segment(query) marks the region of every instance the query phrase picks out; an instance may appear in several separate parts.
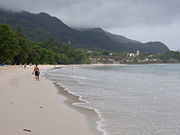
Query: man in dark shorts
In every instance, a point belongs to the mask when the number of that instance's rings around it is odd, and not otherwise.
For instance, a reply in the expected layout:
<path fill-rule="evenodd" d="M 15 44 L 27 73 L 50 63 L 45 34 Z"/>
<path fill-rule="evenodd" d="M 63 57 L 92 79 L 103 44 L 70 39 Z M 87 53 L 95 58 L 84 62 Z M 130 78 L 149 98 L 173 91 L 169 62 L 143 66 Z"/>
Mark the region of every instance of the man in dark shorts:
<path fill-rule="evenodd" d="M 40 71 L 38 65 L 36 64 L 35 68 L 34 66 L 33 75 L 35 72 L 35 79 L 38 80 L 39 80 Z"/>

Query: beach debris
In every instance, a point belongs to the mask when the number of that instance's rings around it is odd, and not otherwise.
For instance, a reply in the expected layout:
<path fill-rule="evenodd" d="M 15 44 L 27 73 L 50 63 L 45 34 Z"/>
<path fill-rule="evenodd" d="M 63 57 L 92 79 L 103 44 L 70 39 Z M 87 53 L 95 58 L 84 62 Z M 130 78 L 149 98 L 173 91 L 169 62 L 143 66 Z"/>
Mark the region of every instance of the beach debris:
<path fill-rule="evenodd" d="M 41 105 L 40 108 L 43 108 Z"/>
<path fill-rule="evenodd" d="M 29 132 L 33 132 L 29 129 L 23 129 L 23 131 Z"/>

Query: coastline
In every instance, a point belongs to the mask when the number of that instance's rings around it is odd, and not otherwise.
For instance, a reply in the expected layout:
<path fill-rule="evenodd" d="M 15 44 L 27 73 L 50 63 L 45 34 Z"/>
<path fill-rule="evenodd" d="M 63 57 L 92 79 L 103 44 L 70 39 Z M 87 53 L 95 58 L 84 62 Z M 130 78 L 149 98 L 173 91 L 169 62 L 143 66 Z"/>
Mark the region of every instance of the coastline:
<path fill-rule="evenodd" d="M 64 103 L 71 108 L 72 108 L 80 113 L 84 115 L 89 125 L 90 130 L 95 134 L 93 135 L 105 135 L 104 132 L 104 130 L 99 129 L 98 126 L 98 122 L 102 120 L 99 117 L 98 113 L 92 108 L 87 108 L 77 105 L 80 103 L 85 103 L 87 102 L 83 101 L 80 99 L 81 97 L 76 95 L 72 93 L 71 93 L 63 87 L 62 87 L 58 84 L 54 83 L 55 86 L 58 90 L 58 94 L 59 94 L 65 97 Z"/>
<path fill-rule="evenodd" d="M 81 96 L 76 94 L 72 92 L 68 89 L 62 84 L 58 82 L 56 82 L 52 80 L 45 75 L 48 80 L 49 80 L 54 84 L 58 91 L 58 94 L 65 97 L 64 103 L 71 108 L 72 108 L 80 113 L 84 115 L 89 125 L 89 127 L 94 134 L 95 135 L 107 135 L 107 132 L 103 129 L 103 125 L 104 119 L 101 115 L 101 114 L 98 109 L 89 107 L 83 105 L 89 102 L 81 98 Z M 73 65 L 60 65 L 60 67 L 56 67 L 49 69 L 48 70 L 46 73 L 50 70 L 59 69 L 65 67 L 81 67 L 98 66 L 112 66 L 112 64 L 83 64 L 77 65 L 79 64 L 75 64 Z M 123 64 L 113 64 L 114 66 L 119 65 L 125 65 Z"/>
<path fill-rule="evenodd" d="M 82 108 L 83 107 L 73 107 L 72 102 L 77 101 L 76 97 L 68 95 L 66 98 L 59 90 L 57 95 L 57 89 L 51 81 L 45 78 L 44 74 L 46 70 L 53 68 L 54 66 L 51 65 L 47 66 L 40 66 L 41 72 L 41 76 L 40 81 L 36 81 L 32 74 L 33 66 L 31 67 L 27 66 L 26 70 L 21 66 L 13 66 L 1 67 L 0 70 L 1 77 L 0 80 L 0 107 L 1 105 L 0 114 L 1 112 L 0 121 L 0 134 L 11 135 L 13 134 L 18 135 L 30 134 L 33 135 L 47 135 L 51 134 L 56 135 L 62 134 L 67 135 L 79 135 L 83 134 L 90 135 L 100 135 L 101 133 L 95 129 L 95 124 L 97 117 L 94 111 Z"/>

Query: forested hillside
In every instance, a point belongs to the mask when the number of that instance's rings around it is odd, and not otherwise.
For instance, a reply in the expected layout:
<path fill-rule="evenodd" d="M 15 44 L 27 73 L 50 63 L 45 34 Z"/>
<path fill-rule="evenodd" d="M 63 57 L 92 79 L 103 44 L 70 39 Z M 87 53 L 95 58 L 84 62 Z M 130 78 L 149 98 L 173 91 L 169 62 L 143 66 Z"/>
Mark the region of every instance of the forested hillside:
<path fill-rule="evenodd" d="M 86 48 L 93 50 L 93 49 L 100 50 L 112 51 L 121 52 L 133 52 L 137 50 L 140 50 L 141 52 L 156 53 L 163 53 L 168 51 L 169 50 L 167 46 L 160 42 L 153 42 L 143 43 L 136 41 L 138 42 L 130 42 L 134 40 L 126 40 L 129 42 L 123 42 L 124 39 L 120 40 L 120 37 L 117 41 L 117 36 L 115 39 L 115 35 L 112 34 L 109 35 L 101 29 L 89 29 L 81 31 L 69 27 L 56 17 L 53 17 L 45 13 L 35 14 L 27 12 L 14 13 L 14 12 L 0 10 L 0 23 L 4 23 L 9 25 L 9 26 L 15 30 L 15 29 L 20 28 L 25 35 L 26 36 L 31 40 L 34 41 L 42 41 L 46 40 L 51 37 L 61 42 L 71 43 L 72 47 L 75 48 Z"/>
<path fill-rule="evenodd" d="M 74 64 L 89 63 L 89 56 L 83 51 L 79 49 L 72 49 L 69 44 L 57 41 L 51 38 L 48 39 L 43 42 L 34 42 L 29 40 L 25 37 L 20 29 L 16 29 L 14 32 L 8 25 L 4 24 L 0 24 L 0 64 L 4 63 L 5 64 L 22 64 L 26 63 L 29 64 L 29 63 L 36 64 Z"/>

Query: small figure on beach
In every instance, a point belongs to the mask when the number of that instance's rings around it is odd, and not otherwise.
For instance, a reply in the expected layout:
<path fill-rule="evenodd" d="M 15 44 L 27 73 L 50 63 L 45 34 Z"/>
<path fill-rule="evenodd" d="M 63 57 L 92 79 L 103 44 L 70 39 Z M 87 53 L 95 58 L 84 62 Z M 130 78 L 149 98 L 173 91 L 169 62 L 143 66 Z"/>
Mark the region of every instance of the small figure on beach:
<path fill-rule="evenodd" d="M 35 79 L 38 80 L 39 80 L 40 70 L 37 64 L 36 64 L 33 71 L 33 75 L 35 72 Z"/>
<path fill-rule="evenodd" d="M 6 65 L 2 63 L 3 64 L 0 64 L 1 67 L 2 65 L 2 67 Z"/>
<path fill-rule="evenodd" d="M 26 69 L 26 62 L 24 65 L 24 69 Z"/>

